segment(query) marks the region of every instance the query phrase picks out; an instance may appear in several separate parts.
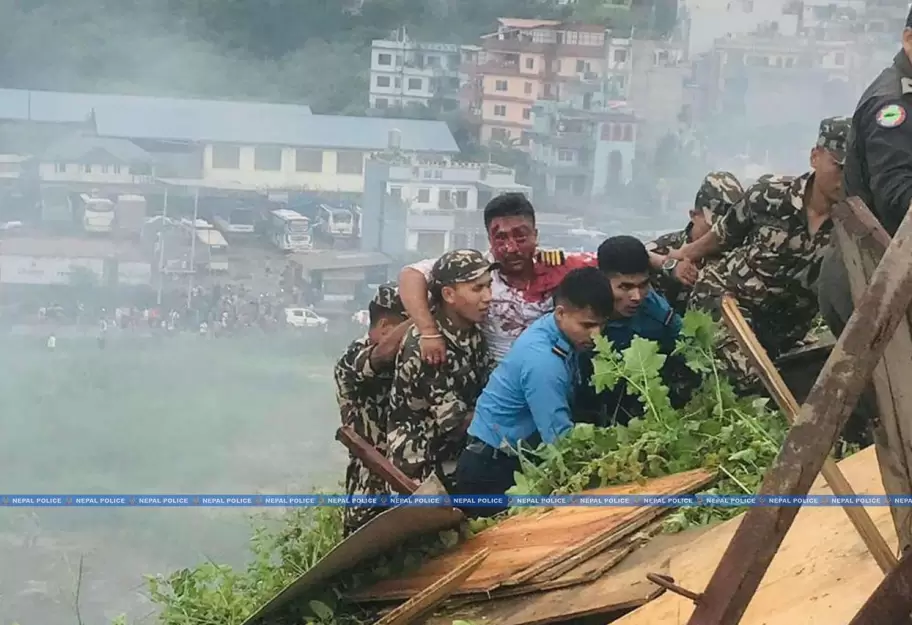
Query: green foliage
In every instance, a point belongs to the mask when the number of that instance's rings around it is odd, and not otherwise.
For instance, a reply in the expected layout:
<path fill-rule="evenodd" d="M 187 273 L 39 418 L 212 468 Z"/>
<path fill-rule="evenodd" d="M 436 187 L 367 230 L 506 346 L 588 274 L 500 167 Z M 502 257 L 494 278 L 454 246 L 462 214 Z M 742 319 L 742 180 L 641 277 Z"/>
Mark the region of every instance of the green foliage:
<path fill-rule="evenodd" d="M 621 381 L 626 382 L 628 390 L 642 402 L 645 413 L 627 424 L 601 428 L 586 424 L 578 425 L 555 445 L 541 446 L 533 452 L 526 453 L 511 494 L 568 494 L 591 488 L 634 482 L 703 467 L 719 471 L 721 477 L 707 494 L 739 494 L 756 492 L 765 469 L 776 456 L 787 431 L 787 423 L 781 415 L 767 407 L 767 400 L 755 397 L 739 398 L 718 370 L 713 347 L 717 327 L 707 314 L 693 311 L 685 316 L 681 335 L 675 353 L 685 358 L 688 366 L 702 377 L 702 384 L 682 410 L 674 410 L 669 399 L 669 388 L 662 382 L 661 371 L 667 357 L 659 353 L 657 343 L 636 337 L 629 348 L 618 353 L 605 338 L 597 342 L 592 383 L 598 391 L 614 388 Z M 743 511 L 739 508 L 683 508 L 668 517 L 665 529 L 682 529 L 690 524 L 731 517 Z"/>
<path fill-rule="evenodd" d="M 161 609 L 159 620 L 160 625 L 191 625 L 199 623 L 218 623 L 222 625 L 238 625 L 288 584 L 313 565 L 342 540 L 342 509 L 336 506 L 310 509 L 297 509 L 288 513 L 274 529 L 267 522 L 256 528 L 251 542 L 252 558 L 245 571 L 238 571 L 229 566 L 206 562 L 192 569 L 182 569 L 168 576 L 152 576 L 147 579 L 150 597 Z M 310 601 L 308 605 L 312 618 L 321 623 L 333 622 L 333 600 L 321 598 Z"/>

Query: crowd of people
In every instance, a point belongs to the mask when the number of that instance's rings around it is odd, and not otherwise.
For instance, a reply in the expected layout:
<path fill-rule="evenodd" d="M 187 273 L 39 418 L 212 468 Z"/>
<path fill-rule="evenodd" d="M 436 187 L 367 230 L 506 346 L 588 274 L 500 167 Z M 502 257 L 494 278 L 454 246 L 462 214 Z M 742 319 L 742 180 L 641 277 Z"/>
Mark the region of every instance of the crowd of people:
<path fill-rule="evenodd" d="M 811 329 L 818 310 L 814 284 L 833 229 L 829 213 L 841 196 L 841 176 L 851 122 L 846 117 L 830 117 L 820 123 L 817 142 L 810 150 L 810 171 L 798 176 L 765 175 L 746 190 L 730 172 L 711 172 L 702 182 L 685 228 L 647 244 L 629 235 L 610 236 L 593 255 L 539 250 L 534 207 L 524 195 L 508 193 L 492 199 L 483 211 L 491 251 L 457 250 L 403 268 L 398 283 L 382 286 L 369 308 L 370 332 L 352 343 L 336 365 L 335 378 L 343 425 L 350 427 L 416 483 L 436 475 L 452 494 L 503 494 L 513 483 L 513 474 L 519 467 L 517 448 L 553 442 L 578 422 L 624 423 L 638 412 L 624 391 L 596 394 L 591 385 L 593 337 L 600 334 L 622 351 L 638 336 L 657 342 L 664 354 L 672 353 L 682 326 L 682 315 L 691 307 L 720 318 L 723 295 L 733 296 L 764 348 L 773 358 L 799 344 Z M 718 351 L 721 363 L 737 388 L 745 392 L 759 389 L 759 379 L 731 337 L 725 336 Z M 384 494 L 388 487 L 353 455 L 345 478 L 349 494 Z M 351 533 L 378 512 L 378 508 L 347 508 L 345 530 Z M 687 382 L 672 357 L 666 361 L 666 373 L 686 395 Z"/>

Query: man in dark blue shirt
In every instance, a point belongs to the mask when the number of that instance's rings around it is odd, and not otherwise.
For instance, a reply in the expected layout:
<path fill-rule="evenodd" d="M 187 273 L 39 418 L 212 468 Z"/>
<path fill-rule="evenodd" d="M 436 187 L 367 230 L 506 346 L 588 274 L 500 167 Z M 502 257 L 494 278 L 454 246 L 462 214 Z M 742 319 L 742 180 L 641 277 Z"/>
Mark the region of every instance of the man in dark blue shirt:
<path fill-rule="evenodd" d="M 578 379 L 577 353 L 592 348 L 593 340 L 611 313 L 613 302 L 607 278 L 596 267 L 574 269 L 562 280 L 554 295 L 555 309 L 536 321 L 522 333 L 494 371 L 476 404 L 474 416 L 468 431 L 469 440 L 458 461 L 455 480 L 460 495 L 502 494 L 514 484 L 514 474 L 520 467 L 516 451 L 520 444 L 526 449 L 536 447 L 540 442 L 551 443 L 573 426 L 570 409 L 571 396 Z M 483 508 L 469 511 L 477 515 L 491 515 L 503 508 Z"/>
<path fill-rule="evenodd" d="M 628 348 L 635 336 L 658 342 L 661 353 L 670 354 L 675 348 L 683 321 L 665 298 L 653 290 L 651 285 L 650 258 L 644 243 L 632 236 L 622 235 L 606 239 L 598 248 L 598 266 L 610 282 L 614 300 L 614 312 L 603 329 L 603 335 L 620 351 Z M 640 406 L 639 401 L 628 396 L 622 384 L 614 390 L 597 394 L 590 383 L 593 370 L 592 353 L 588 352 L 580 358 L 581 385 L 574 411 L 578 421 L 588 421 L 603 425 L 614 422 L 625 423 Z"/>

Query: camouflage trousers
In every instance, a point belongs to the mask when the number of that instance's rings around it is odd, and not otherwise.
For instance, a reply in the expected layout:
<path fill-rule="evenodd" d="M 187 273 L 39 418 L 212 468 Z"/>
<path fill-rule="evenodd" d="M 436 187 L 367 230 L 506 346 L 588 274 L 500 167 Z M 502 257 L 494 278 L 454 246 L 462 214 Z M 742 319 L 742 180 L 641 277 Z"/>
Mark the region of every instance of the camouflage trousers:
<path fill-rule="evenodd" d="M 739 310 L 769 357 L 773 360 L 795 346 L 809 334 L 816 311 L 816 302 L 805 301 L 796 296 L 791 303 L 785 298 L 774 303 L 766 302 L 759 306 L 751 306 L 737 300 Z M 723 322 L 720 328 L 717 351 L 723 374 L 727 376 L 737 391 L 743 394 L 761 394 L 765 392 L 761 379 L 737 341 Z M 701 310 L 710 314 L 718 322 L 722 316 L 722 299 L 728 289 L 715 280 L 700 280 L 694 286 L 689 302 L 689 307 Z"/>
<path fill-rule="evenodd" d="M 375 475 L 357 458 L 351 458 L 346 471 L 346 493 L 349 497 L 356 495 L 389 495 L 389 489 L 385 481 Z M 379 507 L 353 506 L 346 506 L 343 512 L 343 535 L 347 537 L 379 514 L 385 509 Z"/>

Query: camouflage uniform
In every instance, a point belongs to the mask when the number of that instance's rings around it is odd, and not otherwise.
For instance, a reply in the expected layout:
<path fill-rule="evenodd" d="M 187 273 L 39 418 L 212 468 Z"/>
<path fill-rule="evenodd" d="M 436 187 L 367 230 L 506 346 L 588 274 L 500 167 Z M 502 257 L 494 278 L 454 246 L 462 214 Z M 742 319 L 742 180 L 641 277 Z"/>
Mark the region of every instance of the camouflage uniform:
<path fill-rule="evenodd" d="M 493 365 L 480 328 L 476 326 L 464 329 L 458 327 L 439 309 L 435 314 L 438 327 L 446 342 L 446 362 L 433 367 L 422 360 L 420 352 L 420 333 L 413 326 L 406 335 L 396 361 L 396 373 L 390 397 L 388 428 L 388 458 L 408 476 L 420 482 L 436 472 L 446 485 L 455 469 L 455 463 L 465 444 L 466 432 L 476 401 L 487 382 L 489 372 Z M 443 254 L 430 272 L 434 286 L 443 286 L 472 281 L 495 267 L 479 252 L 472 250 L 457 250 Z"/>
<path fill-rule="evenodd" d="M 389 393 L 392 385 L 394 368 L 392 361 L 381 368 L 375 368 L 369 360 L 375 346 L 366 335 L 352 342 L 338 361 L 334 370 L 337 400 L 340 408 L 342 424 L 351 426 L 359 436 L 382 453 L 386 453 L 386 410 Z M 380 495 L 388 493 L 388 488 L 384 480 L 375 475 L 352 454 L 346 472 L 346 491 L 348 495 Z M 345 534 L 350 534 L 379 513 L 382 509 L 347 507 L 343 513 Z M 385 309 L 405 315 L 395 284 L 389 283 L 380 286 L 372 302 Z"/>
<path fill-rule="evenodd" d="M 716 171 L 708 174 L 703 180 L 695 198 L 694 207 L 696 211 L 702 211 L 706 220 L 711 224 L 722 218 L 733 205 L 742 199 L 744 191 L 740 183 L 733 174 L 722 171 Z M 663 271 L 654 275 L 652 281 L 654 289 L 665 297 L 679 315 L 685 315 L 691 290 Z M 646 244 L 647 251 L 666 256 L 672 249 L 678 249 L 688 243 L 692 242 L 691 235 L 693 224 L 689 223 L 685 229 L 666 234 Z"/>
<path fill-rule="evenodd" d="M 743 200 L 737 203 L 724 217 L 713 224 L 712 229 L 718 240 L 724 256 L 702 268 L 688 305 L 711 312 L 718 319 L 721 315 L 721 298 L 726 292 L 736 299 L 743 314 L 771 358 L 775 358 L 806 336 L 818 311 L 816 296 L 812 289 L 819 273 L 822 259 L 831 237 L 832 221 L 826 220 L 813 235 L 808 231 L 805 204 L 805 194 L 813 173 L 807 173 L 798 177 L 764 176 L 748 189 Z M 745 390 L 753 390 L 759 382 L 735 340 L 726 330 L 720 347 L 723 364 L 734 381 Z M 844 160 L 846 139 L 850 123 L 847 118 L 827 118 L 821 122 L 817 145 L 830 151 L 840 163 Z"/>

